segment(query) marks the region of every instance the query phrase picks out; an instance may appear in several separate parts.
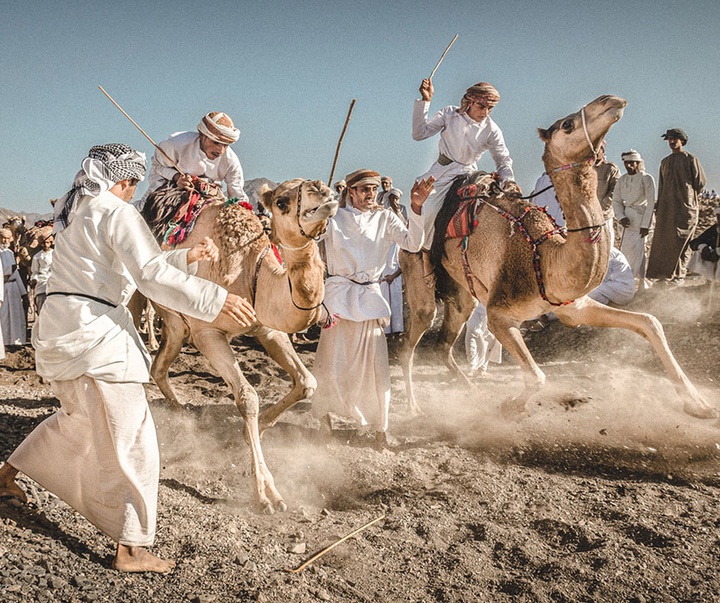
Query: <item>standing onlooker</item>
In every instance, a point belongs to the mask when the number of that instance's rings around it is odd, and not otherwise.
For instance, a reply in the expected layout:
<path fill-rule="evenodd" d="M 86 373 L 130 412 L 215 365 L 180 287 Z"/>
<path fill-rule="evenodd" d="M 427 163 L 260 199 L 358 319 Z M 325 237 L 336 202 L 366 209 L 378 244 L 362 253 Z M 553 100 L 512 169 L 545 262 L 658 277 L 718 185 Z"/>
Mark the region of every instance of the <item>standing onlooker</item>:
<path fill-rule="evenodd" d="M 466 323 L 465 343 L 466 357 L 470 367 L 469 378 L 478 375 L 486 376 L 489 362 L 501 363 L 502 355 L 502 345 L 489 330 L 487 320 L 487 309 L 482 303 L 478 304 Z"/>
<path fill-rule="evenodd" d="M 668 143 L 671 154 L 663 159 L 660 166 L 656 207 L 656 224 L 648 262 L 647 278 L 668 280 L 681 284 L 686 274 L 691 252 L 689 245 L 698 222 L 699 213 L 699 196 L 706 183 L 706 176 L 698 159 L 683 148 L 688 143 L 688 137 L 682 129 L 674 128 L 666 131 L 662 136 Z"/>
<path fill-rule="evenodd" d="M 35 313 L 36 319 L 45 301 L 46 295 L 47 282 L 49 278 L 51 269 L 53 249 L 53 237 L 50 233 L 41 240 L 42 249 L 33 256 L 31 267 L 31 276 L 30 285 L 34 287 L 35 301 Z"/>
<path fill-rule="evenodd" d="M 5 345 L 25 345 L 27 340 L 27 330 L 26 313 L 22 297 L 27 295 L 27 291 L 23 283 L 18 270 L 15 253 L 11 247 L 13 240 L 13 234 L 10 229 L 4 228 L 0 230 L 0 259 L 2 263 L 2 267 L 4 282 L 4 301 L 0 309 L 0 321 Z"/>
<path fill-rule="evenodd" d="M 472 173 L 477 170 L 477 163 L 485 151 L 489 151 L 495 164 L 498 177 L 503 182 L 514 179 L 512 161 L 500 128 L 489 116 L 501 98 L 498 92 L 490 83 L 480 82 L 467 89 L 459 106 L 446 106 L 428 119 L 430 103 L 435 91 L 431 79 L 424 79 L 419 89 L 422 98 L 415 101 L 413 113 L 412 132 L 413 139 L 420 141 L 440 133 L 438 158 L 420 179 L 435 178 L 435 189 L 423 208 L 424 246 L 422 255 L 424 275 L 428 286 L 434 287 L 434 276 L 428 250 L 432 247 L 435 219 L 454 180 L 459 175 Z"/>
<path fill-rule="evenodd" d="M 613 246 L 615 238 L 614 227 L 613 196 L 616 185 L 620 176 L 619 168 L 613 163 L 607 161 L 606 156 L 606 141 L 602 140 L 599 147 L 599 151 L 594 165 L 597 175 L 597 196 L 603 212 L 603 217 L 606 224 L 611 246 Z"/>
<path fill-rule="evenodd" d="M 390 398 L 390 376 L 387 343 L 384 330 L 390 319 L 390 308 L 381 293 L 379 283 L 391 244 L 396 243 L 402 248 L 416 253 L 421 247 L 423 238 L 421 208 L 432 188 L 432 179 L 416 182 L 411 193 L 411 209 L 408 229 L 394 212 L 379 209 L 375 201 L 381 177 L 375 170 L 361 169 L 347 175 L 346 204 L 330 221 L 323 239 L 326 251 L 328 276 L 325 285 L 325 305 L 329 313 L 337 318 L 337 325 L 322 330 L 315 360 L 314 371 L 318 385 L 313 401 L 313 412 L 319 419 L 332 413 L 351 418 L 375 430 L 375 441 L 378 448 L 386 448 Z"/>
<path fill-rule="evenodd" d="M 388 176 L 383 176 L 381 179 L 381 190 L 379 190 L 376 200 L 376 202 L 380 207 L 387 208 L 388 200 L 387 196 L 390 190 L 393 186 L 392 178 Z"/>
<path fill-rule="evenodd" d="M 399 246 L 394 242 L 388 252 L 386 266 L 382 274 L 380 285 L 381 292 L 390 307 L 391 312 L 390 323 L 383 329 L 386 335 L 404 332 L 403 303 L 403 281 L 399 259 Z M 404 206 L 399 205 L 403 192 L 396 188 L 391 188 L 387 193 L 386 209 L 396 214 L 407 227 L 408 223 L 407 211 Z"/>
<path fill-rule="evenodd" d="M 646 288 L 645 274 L 647 257 L 646 242 L 651 228 L 655 203 L 655 182 L 653 177 L 645 171 L 644 161 L 638 151 L 631 149 L 621 155 L 627 173 L 621 176 L 616 187 L 613 202 L 614 211 L 620 225 L 623 229 L 620 248 L 631 267 L 635 278 L 641 290 Z"/>

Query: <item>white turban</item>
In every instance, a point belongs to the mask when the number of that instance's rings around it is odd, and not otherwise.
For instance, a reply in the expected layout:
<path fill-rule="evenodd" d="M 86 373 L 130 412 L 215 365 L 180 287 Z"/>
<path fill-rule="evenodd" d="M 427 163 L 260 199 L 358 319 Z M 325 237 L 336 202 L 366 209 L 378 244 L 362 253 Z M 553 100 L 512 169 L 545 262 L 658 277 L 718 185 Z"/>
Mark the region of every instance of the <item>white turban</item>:
<path fill-rule="evenodd" d="M 228 145 L 234 143 L 239 139 L 240 131 L 235 127 L 231 118 L 226 114 L 222 112 L 210 112 L 202 118 L 197 127 L 198 131 L 216 142 Z"/>
<path fill-rule="evenodd" d="M 621 154 L 621 158 L 623 162 L 634 162 L 632 161 L 642 162 L 643 160 L 639 152 L 631 148 L 630 150 Z"/>

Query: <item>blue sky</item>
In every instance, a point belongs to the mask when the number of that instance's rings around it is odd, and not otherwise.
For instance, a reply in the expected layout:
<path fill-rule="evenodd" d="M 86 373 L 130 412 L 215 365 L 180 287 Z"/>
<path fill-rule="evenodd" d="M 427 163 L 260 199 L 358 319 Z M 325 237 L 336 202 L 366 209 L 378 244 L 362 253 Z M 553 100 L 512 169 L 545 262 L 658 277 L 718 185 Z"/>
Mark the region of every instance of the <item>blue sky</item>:
<path fill-rule="evenodd" d="M 720 189 L 720 46 L 717 35 L 720 18 L 720 2 L 572 1 L 534 2 L 528 0 L 431 2 L 337 2 L 207 0 L 203 2 L 6 1 L 0 26 L 0 177 L 0 207 L 26 212 L 50 212 L 49 198 L 63 195 L 91 145 L 107 142 L 125 142 L 151 155 L 152 147 L 97 89 L 101 84 L 157 142 L 180 130 L 194 130 L 202 114 L 221 109 L 233 117 L 242 134 L 235 146 L 248 179 L 263 177 L 278 181 L 296 177 L 328 179 L 336 146 L 351 99 L 358 99 L 341 151 L 335 179 L 364 166 L 394 177 L 395 185 L 407 192 L 414 178 L 428 169 L 437 151 L 437 138 L 417 143 L 410 136 L 412 107 L 418 89 L 455 33 L 460 35 L 434 78 L 436 92 L 430 111 L 458 102 L 465 88 L 479 80 L 491 81 L 503 97 L 492 116 L 504 132 L 520 186 L 529 192 L 542 170 L 542 146 L 535 132 L 602 94 L 611 92 L 629 100 L 624 119 L 609 132 L 608 156 L 618 164 L 621 152 L 632 147 L 643 153 L 648 171 L 657 177 L 659 162 L 670 151 L 660 136 L 669 127 L 681 127 L 690 135 L 687 150 L 699 156 L 708 176 L 708 188 Z M 489 157 L 483 157 L 480 168 L 492 169 Z"/>

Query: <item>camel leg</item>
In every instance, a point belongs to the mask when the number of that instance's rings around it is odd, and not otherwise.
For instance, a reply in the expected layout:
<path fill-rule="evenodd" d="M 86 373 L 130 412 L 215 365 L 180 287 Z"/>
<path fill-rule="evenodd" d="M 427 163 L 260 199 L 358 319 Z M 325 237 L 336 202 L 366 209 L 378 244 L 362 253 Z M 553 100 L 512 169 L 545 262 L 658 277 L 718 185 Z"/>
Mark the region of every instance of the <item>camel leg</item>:
<path fill-rule="evenodd" d="M 144 309 L 147 298 L 137 289 L 133 294 L 128 302 L 127 307 L 132 316 L 134 325 L 136 330 L 140 331 L 142 313 Z"/>
<path fill-rule="evenodd" d="M 147 332 L 148 350 L 155 351 L 159 349 L 159 343 L 156 336 L 155 329 L 156 312 L 153 303 L 148 299 L 145 308 L 145 321 Z"/>
<path fill-rule="evenodd" d="M 211 328 L 207 328 L 192 332 L 193 342 L 197 348 L 210 363 L 231 389 L 238 409 L 244 420 L 244 437 L 250 448 L 251 464 L 258 501 L 264 513 L 271 514 L 276 511 L 285 511 L 287 506 L 275 486 L 273 477 L 265 462 L 261 446 L 258 422 L 259 403 L 257 393 L 244 376 L 229 344 L 225 333 Z"/>
<path fill-rule="evenodd" d="M 434 290 L 427 287 L 423 279 L 423 270 L 421 254 L 411 254 L 405 251 L 401 251 L 399 256 L 404 280 L 406 287 L 406 296 L 410 311 L 409 323 L 406 329 L 402 345 L 399 351 L 399 357 L 405 381 L 409 414 L 417 416 L 423 414 L 415 398 L 412 377 L 415 350 L 424 333 L 430 328 L 437 312 Z"/>
<path fill-rule="evenodd" d="M 445 308 L 443 326 L 445 337 L 443 345 L 446 347 L 446 364 L 449 370 L 469 387 L 474 388 L 474 385 L 460 369 L 454 357 L 453 349 L 462 332 L 464 326 L 475 307 L 477 303 L 475 299 L 470 293 L 463 289 L 459 289 L 452 297 L 445 300 Z"/>
<path fill-rule="evenodd" d="M 718 410 L 704 401 L 678 364 L 668 346 L 660 320 L 649 314 L 632 312 L 606 306 L 584 296 L 571 305 L 556 309 L 556 313 L 565 325 L 574 327 L 582 324 L 599 327 L 610 327 L 623 328 L 639 334 L 651 344 L 664 366 L 675 386 L 676 391 L 684 403 L 684 412 L 696 418 L 707 419 L 717 418 L 720 414 Z"/>
<path fill-rule="evenodd" d="M 182 408 L 170 384 L 168 372 L 171 365 L 180 353 L 188 333 L 186 324 L 177 314 L 161 311 L 159 312 L 163 319 L 163 333 L 158 352 L 153 360 L 150 372 L 152 378 L 172 408 L 177 410 Z"/>
<path fill-rule="evenodd" d="M 281 400 L 262 412 L 259 416 L 259 430 L 260 434 L 275 424 L 280 416 L 300 400 L 311 398 L 317 387 L 317 382 L 315 378 L 301 361 L 291 343 L 288 334 L 262 327 L 253 334 L 265 349 L 270 357 L 282 367 L 292 379 L 292 387 L 289 393 Z"/>
<path fill-rule="evenodd" d="M 487 308 L 488 328 L 518 363 L 522 372 L 525 384 L 523 392 L 513 399 L 505 402 L 501 405 L 501 412 L 507 417 L 515 417 L 527 411 L 527 404 L 530 400 L 545 384 L 545 375 L 534 360 L 525 343 L 519 329 L 520 321 L 508 316 L 500 309 L 489 304 Z"/>

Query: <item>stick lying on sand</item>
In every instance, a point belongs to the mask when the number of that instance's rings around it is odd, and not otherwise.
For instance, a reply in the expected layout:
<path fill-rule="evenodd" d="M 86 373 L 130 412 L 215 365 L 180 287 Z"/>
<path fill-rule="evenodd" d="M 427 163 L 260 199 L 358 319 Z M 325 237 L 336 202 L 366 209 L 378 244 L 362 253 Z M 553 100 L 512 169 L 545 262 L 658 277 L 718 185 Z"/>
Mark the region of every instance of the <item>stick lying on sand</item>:
<path fill-rule="evenodd" d="M 297 568 L 295 569 L 291 569 L 285 568 L 285 571 L 292 573 L 298 573 L 300 572 L 312 563 L 343 542 L 365 530 L 369 527 L 385 518 L 385 514 L 371 521 L 349 534 L 343 537 L 319 552 Z"/>
<path fill-rule="evenodd" d="M 156 144 L 150 136 L 132 119 L 112 97 L 107 93 L 101 85 L 98 86 L 101 91 L 121 112 L 148 140 L 154 147 L 164 155 L 181 175 L 185 175 L 174 160 L 160 147 Z"/>

